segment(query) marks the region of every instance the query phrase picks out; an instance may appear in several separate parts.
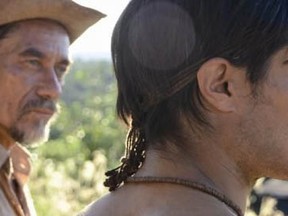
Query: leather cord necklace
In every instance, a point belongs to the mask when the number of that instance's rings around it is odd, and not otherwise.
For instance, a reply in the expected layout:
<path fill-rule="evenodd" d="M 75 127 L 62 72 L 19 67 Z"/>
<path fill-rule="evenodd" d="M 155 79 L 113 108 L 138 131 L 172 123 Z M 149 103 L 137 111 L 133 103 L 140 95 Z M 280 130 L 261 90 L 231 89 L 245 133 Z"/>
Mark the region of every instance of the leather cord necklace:
<path fill-rule="evenodd" d="M 244 216 L 244 215 L 241 210 L 240 207 L 235 204 L 226 196 L 215 189 L 204 184 L 197 182 L 185 179 L 168 177 L 158 177 L 148 176 L 144 176 L 142 177 L 130 177 L 124 182 L 127 183 L 164 183 L 180 185 L 195 189 L 202 192 L 212 196 L 222 202 L 235 212 L 238 216 Z"/>

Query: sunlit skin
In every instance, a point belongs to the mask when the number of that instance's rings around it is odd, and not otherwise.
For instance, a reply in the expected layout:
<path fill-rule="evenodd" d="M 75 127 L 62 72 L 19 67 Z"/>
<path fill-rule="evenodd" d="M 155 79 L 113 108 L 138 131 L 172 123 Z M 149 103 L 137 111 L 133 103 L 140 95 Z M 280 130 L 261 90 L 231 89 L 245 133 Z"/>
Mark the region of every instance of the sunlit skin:
<path fill-rule="evenodd" d="M 288 48 L 286 46 L 272 56 L 266 80 L 259 87 L 256 103 L 249 106 L 242 115 L 238 125 L 239 129 L 237 140 L 245 140 L 247 143 L 244 150 L 249 157 L 247 157 L 245 166 L 252 167 L 251 172 L 246 175 L 251 175 L 256 178 L 264 175 L 282 179 L 288 179 L 288 141 L 288 60 Z"/>
<path fill-rule="evenodd" d="M 33 143 L 46 138 L 47 134 L 46 130 L 50 120 L 57 113 L 56 104 L 62 92 L 62 84 L 63 78 L 70 64 L 68 56 L 69 38 L 64 28 L 56 23 L 46 20 L 31 20 L 19 23 L 4 39 L 0 40 L 0 96 L 1 100 L 0 113 L 0 124 L 5 128 L 12 133 L 14 139 L 22 143 Z"/>

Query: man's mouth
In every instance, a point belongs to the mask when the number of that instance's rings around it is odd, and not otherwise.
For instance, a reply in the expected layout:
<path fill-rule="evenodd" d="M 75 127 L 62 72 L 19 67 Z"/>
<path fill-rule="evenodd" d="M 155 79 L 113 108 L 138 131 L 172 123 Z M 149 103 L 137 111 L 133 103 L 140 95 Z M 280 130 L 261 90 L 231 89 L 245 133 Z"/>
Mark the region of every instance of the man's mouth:
<path fill-rule="evenodd" d="M 49 117 L 49 118 L 55 114 L 55 111 L 45 108 L 32 108 L 34 109 L 30 109 L 25 112 L 24 115 L 27 114 L 31 113 L 35 113 L 35 114 L 44 116 Z"/>
<path fill-rule="evenodd" d="M 45 116 L 50 118 L 51 117 L 57 112 L 57 107 L 55 103 L 53 101 L 41 99 L 39 99 L 37 100 L 30 101 L 23 107 L 22 111 L 22 115 L 25 115 L 30 113 L 34 113 L 37 115 Z"/>

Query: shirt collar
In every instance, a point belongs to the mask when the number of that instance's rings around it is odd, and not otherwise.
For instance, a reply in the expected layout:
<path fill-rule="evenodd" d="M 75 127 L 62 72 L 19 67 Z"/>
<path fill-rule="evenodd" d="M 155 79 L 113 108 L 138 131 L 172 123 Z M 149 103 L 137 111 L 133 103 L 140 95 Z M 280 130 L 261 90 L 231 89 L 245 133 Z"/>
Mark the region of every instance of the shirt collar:
<path fill-rule="evenodd" d="M 28 181 L 31 170 L 31 166 L 30 155 L 28 151 L 22 146 L 18 144 L 15 144 L 11 149 L 11 151 L 10 156 L 12 161 L 14 174 L 15 177 L 20 184 L 23 185 Z"/>
<path fill-rule="evenodd" d="M 10 172 L 13 173 L 18 182 L 22 185 L 24 185 L 27 181 L 29 177 L 31 169 L 30 155 L 28 151 L 22 146 L 14 141 L 11 137 L 10 135 L 4 127 L 0 125 L 0 168 L 2 168 L 4 164 L 10 156 L 10 159 L 12 164 Z"/>

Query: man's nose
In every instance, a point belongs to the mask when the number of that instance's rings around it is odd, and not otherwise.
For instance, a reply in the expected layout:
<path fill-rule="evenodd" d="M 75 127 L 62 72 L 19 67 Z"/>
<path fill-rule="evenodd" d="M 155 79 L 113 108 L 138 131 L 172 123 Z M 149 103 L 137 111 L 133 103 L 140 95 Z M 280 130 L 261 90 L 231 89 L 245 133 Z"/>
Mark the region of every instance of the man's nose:
<path fill-rule="evenodd" d="M 54 69 L 50 69 L 52 70 L 46 71 L 43 74 L 44 78 L 40 81 L 42 82 L 38 85 L 37 92 L 38 96 L 39 96 L 46 99 L 54 100 L 58 100 L 60 97 L 62 93 L 62 84 L 58 77 L 57 76 Z"/>

